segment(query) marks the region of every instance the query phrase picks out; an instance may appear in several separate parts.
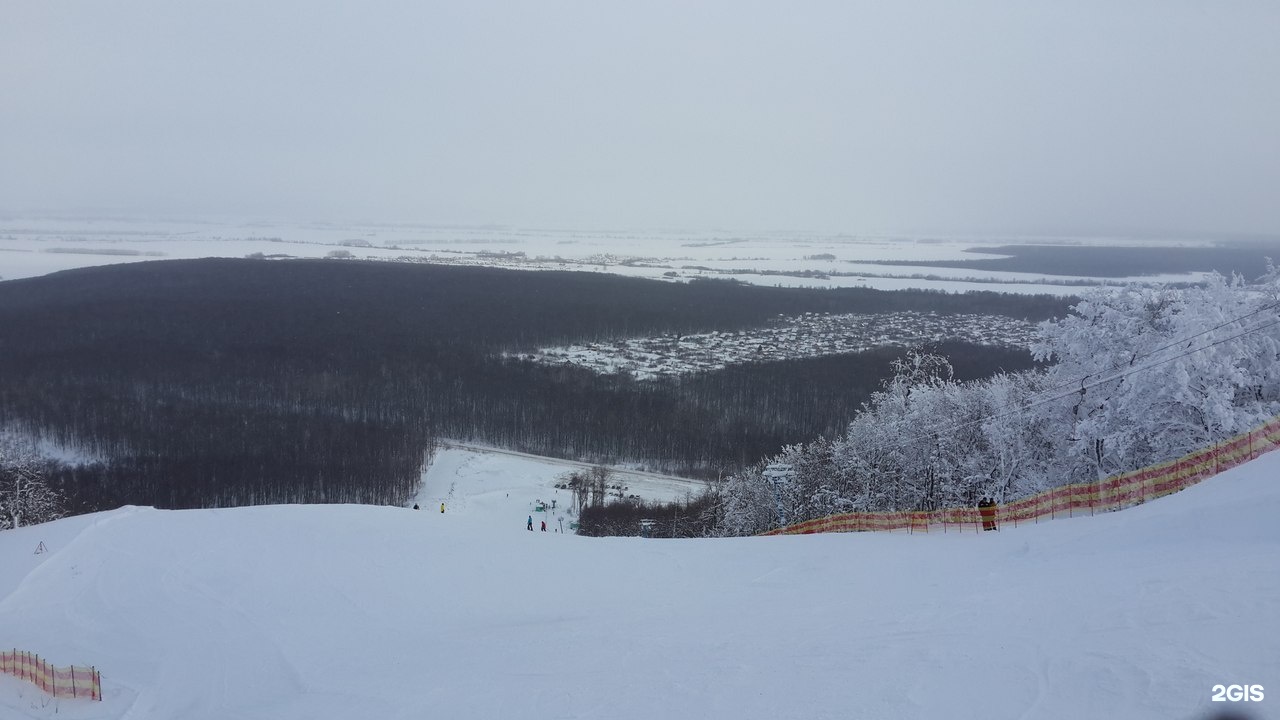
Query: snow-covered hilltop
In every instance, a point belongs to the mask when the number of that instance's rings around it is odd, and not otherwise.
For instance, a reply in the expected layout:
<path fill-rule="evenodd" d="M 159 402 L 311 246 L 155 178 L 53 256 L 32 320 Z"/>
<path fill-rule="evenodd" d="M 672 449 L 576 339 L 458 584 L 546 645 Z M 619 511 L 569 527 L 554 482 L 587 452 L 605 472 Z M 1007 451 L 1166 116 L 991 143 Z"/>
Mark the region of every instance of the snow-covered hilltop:
<path fill-rule="evenodd" d="M 427 495 L 449 491 L 433 484 L 452 478 L 458 510 L 355 506 L 276 506 L 190 512 L 129 508 L 0 533 L 0 634 L 5 645 L 33 650 L 57 664 L 93 664 L 103 673 L 104 701 L 51 701 L 32 685 L 0 675 L 0 718 L 347 720 L 351 718 L 613 718 L 696 717 L 775 720 L 779 718 L 1197 718 L 1224 705 L 1210 701 L 1215 684 L 1275 684 L 1280 668 L 1272 639 L 1280 632 L 1280 453 L 1272 453 L 1177 495 L 1123 512 L 985 533 L 934 535 L 875 534 L 697 540 L 596 539 L 524 530 L 528 493 L 541 493 L 547 475 L 477 458 L 486 479 L 467 474 L 461 454 L 442 475 L 428 474 Z M 1276 703 L 1271 692 L 1251 709 L 1270 714 Z"/>

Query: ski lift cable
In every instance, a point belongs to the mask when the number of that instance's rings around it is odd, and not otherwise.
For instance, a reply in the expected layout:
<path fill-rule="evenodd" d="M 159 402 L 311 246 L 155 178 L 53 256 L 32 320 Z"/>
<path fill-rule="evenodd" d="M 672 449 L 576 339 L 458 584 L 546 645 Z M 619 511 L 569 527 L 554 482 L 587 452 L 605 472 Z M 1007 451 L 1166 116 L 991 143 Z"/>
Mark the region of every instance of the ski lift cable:
<path fill-rule="evenodd" d="M 1214 326 L 1193 335 L 1175 340 L 1146 353 L 1137 355 L 1130 363 L 1141 358 L 1147 357 L 1190 341 L 1214 331 L 1268 310 L 1280 307 L 1280 301 L 1260 307 L 1253 311 Z"/>
<path fill-rule="evenodd" d="M 1109 377 L 1101 377 L 1093 383 L 1089 384 L 1088 379 L 1097 373 L 1092 373 L 1065 382 L 1041 391 L 1037 394 L 1051 393 L 1066 387 L 1072 387 L 1070 392 L 1049 398 L 1043 402 L 1047 402 L 1072 395 L 1125 376 L 1132 373 L 1121 368 L 1114 368 L 1122 371 L 1120 375 Z M 1277 324 L 1279 320 L 1248 329 L 1240 333 L 1195 349 L 1187 350 L 1179 354 L 1156 362 L 1130 369 L 1136 371 L 1181 358 L 1199 351 Z M 1249 316 L 1261 311 L 1259 310 L 1189 337 L 1180 339 L 1150 352 L 1135 356 L 1135 359 L 1149 357 L 1164 349 L 1178 345 Z M 1030 408 L 1043 403 L 1039 402 L 1032 402 L 1026 407 Z M 1275 307 L 1279 303 L 1268 307 Z M 1079 388 L 1075 387 L 1079 382 Z"/>
<path fill-rule="evenodd" d="M 1055 400 L 1064 398 L 1090 388 L 1120 379 L 1144 370 L 1153 368 L 1164 364 L 1196 353 L 1273 326 L 1280 325 L 1280 318 L 1196 348 L 1190 349 L 1173 356 L 1140 366 L 1127 369 L 1118 374 L 1102 378 L 1090 384 L 1082 384 L 1080 390 L 1076 390 L 1045 399 L 1027 406 L 1028 408 Z"/>
<path fill-rule="evenodd" d="M 966 421 L 931 431 L 925 435 L 914 436 L 903 440 L 904 444 L 914 442 L 975 424 L 984 423 L 1018 413 L 1025 412 L 1035 407 L 1066 398 L 1091 388 L 1115 381 L 1136 373 L 1150 369 L 1239 338 L 1280 324 L 1280 318 L 1236 334 L 1190 350 L 1185 351 L 1176 355 L 1134 368 L 1130 368 L 1121 373 L 1101 378 L 1092 383 L 1082 384 L 1080 388 L 1045 398 L 1024 402 L 1001 413 Z"/>
<path fill-rule="evenodd" d="M 1070 379 L 1038 391 L 1029 399 L 1005 412 L 990 416 L 991 421 L 1013 413 L 1028 410 L 1039 405 L 1061 399 L 1125 376 L 1129 373 L 1113 377 L 1101 377 L 1090 385 L 1088 380 L 1099 373 L 1091 373 Z M 1134 360 L 1150 357 L 1164 350 L 1184 344 L 1208 333 L 1235 323 L 1257 314 L 1280 306 L 1280 302 L 1273 302 L 1248 313 L 1231 319 L 1193 335 L 1182 337 L 1150 351 L 1135 356 Z M 1270 326 L 1277 323 L 1270 323 L 1259 326 L 1223 340 L 1168 358 L 1152 365 L 1142 366 L 1133 370 L 1135 371 L 1180 358 L 1195 352 Z M 944 428 L 934 433 L 947 431 L 985 420 L 979 419 Z M 1071 387 L 1069 392 L 1042 399 L 1037 397 L 1056 392 Z M 909 443 L 920 438 L 908 438 Z M 893 424 L 901 424 L 901 419 Z"/>
<path fill-rule="evenodd" d="M 1130 364 L 1138 360 L 1148 358 L 1165 350 L 1182 345 L 1204 335 L 1268 310 L 1280 307 L 1280 302 L 1274 302 L 1247 313 L 1231 319 L 1192 335 L 1179 338 L 1154 349 L 1136 355 L 1130 360 Z M 1085 390 L 1093 385 L 1086 385 L 1089 379 L 1099 373 L 1089 373 L 1079 377 L 1073 378 L 1040 390 L 1037 394 L 1052 393 L 1067 388 L 1072 388 L 1071 394 Z M 1112 369 L 1121 370 L 1122 368 L 1113 364 Z"/>
<path fill-rule="evenodd" d="M 1253 311 L 1231 319 L 1192 335 L 1176 339 L 1152 350 L 1136 355 L 1130 360 L 1130 364 L 1139 360 L 1150 357 L 1171 348 L 1183 345 L 1211 332 L 1236 323 L 1257 314 L 1280 307 L 1280 300 L 1263 306 Z M 1078 383 L 1082 384 L 1096 373 L 1091 373 L 1042 390 L 1041 392 L 1053 392 L 1068 387 L 1074 387 Z M 1113 365 L 1113 369 L 1118 370 L 1122 368 Z"/>

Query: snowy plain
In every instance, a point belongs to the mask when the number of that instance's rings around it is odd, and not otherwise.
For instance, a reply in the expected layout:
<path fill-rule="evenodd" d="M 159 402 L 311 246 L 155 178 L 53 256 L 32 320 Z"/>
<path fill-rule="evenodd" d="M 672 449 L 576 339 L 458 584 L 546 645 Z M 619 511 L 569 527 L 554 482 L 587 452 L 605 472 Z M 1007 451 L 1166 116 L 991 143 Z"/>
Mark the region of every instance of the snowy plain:
<path fill-rule="evenodd" d="M 1123 512 L 1003 529 L 999 533 L 871 534 L 694 540 L 594 538 L 524 529 L 535 500 L 555 497 L 554 479 L 566 469 L 544 459 L 455 447 L 437 454 L 417 499 L 423 507 L 284 506 L 174 512 L 132 507 L 0 533 L 0 644 L 36 651 L 56 664 L 93 664 L 103 673 L 104 701 L 54 701 L 21 680 L 0 676 L 0 718 L 258 719 L 395 718 L 1023 718 L 1203 718 L 1226 705 L 1209 700 L 1215 684 L 1259 684 L 1267 690 L 1264 701 L 1231 708 L 1254 718 L 1276 717 L 1280 690 L 1280 453 L 1273 453 L 1178 494 Z M 669 496 L 680 488 L 636 481 L 628 486 Z"/>
<path fill-rule="evenodd" d="M 1120 238 L 951 238 L 830 235 L 784 232 L 752 234 L 662 231 L 587 231 L 526 228 L 356 224 L 317 224 L 85 219 L 67 220 L 0 218 L 0 280 L 21 279 L 73 268 L 147 260 L 250 256 L 316 258 L 345 253 L 356 259 L 501 267 L 517 269 L 587 271 L 675 281 L 712 277 L 770 286 L 803 287 L 866 287 L 886 290 L 921 289 L 1072 295 L 1080 291 L 1079 285 L 1054 284 L 1069 280 L 1101 284 L 1103 279 L 943 267 L 866 264 L 873 262 L 978 259 L 1001 256 L 965 250 L 1024 242 L 1079 245 L 1153 245 L 1149 242 Z M 1203 272 L 1108 279 L 1109 283 L 1198 282 Z M 1157 245 L 1193 246 L 1200 241 L 1163 241 Z"/>

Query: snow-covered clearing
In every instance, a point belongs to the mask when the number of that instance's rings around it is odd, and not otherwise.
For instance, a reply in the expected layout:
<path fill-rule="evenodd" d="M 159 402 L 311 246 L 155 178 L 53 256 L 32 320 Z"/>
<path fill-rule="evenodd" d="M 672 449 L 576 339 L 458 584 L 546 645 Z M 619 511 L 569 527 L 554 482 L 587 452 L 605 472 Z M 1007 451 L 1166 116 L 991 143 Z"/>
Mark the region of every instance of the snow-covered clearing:
<path fill-rule="evenodd" d="M 559 530 L 559 520 L 563 519 L 565 531 L 575 519 L 569 511 L 573 504 L 571 490 L 555 488 L 562 476 L 571 471 L 592 468 L 589 464 L 550 458 L 449 440 L 441 448 L 423 475 L 420 491 L 414 501 L 423 509 L 439 513 L 441 503 L 446 504 L 446 512 L 467 515 L 471 525 L 492 523 L 500 527 L 514 523 L 523 527 L 531 514 L 538 523 L 546 519 L 549 531 Z M 618 488 L 623 496 L 635 496 L 648 501 L 671 502 L 702 493 L 706 486 L 701 481 L 611 466 L 612 476 L 610 485 Z M 535 510 L 540 500 L 547 507 L 541 514 Z M 548 507 L 553 500 L 556 508 Z"/>
<path fill-rule="evenodd" d="M 32 277 L 73 268 L 147 260 L 245 256 L 321 258 L 335 254 L 356 259 L 499 267 L 530 270 L 577 270 L 674 281 L 712 277 L 770 286 L 805 287 L 866 287 L 886 290 L 927 289 L 956 292 L 972 290 L 1029 294 L 1076 295 L 1081 287 L 1053 283 L 1199 282 L 1204 273 L 1104 279 L 1059 275 L 1041 283 L 1042 275 L 962 268 L 873 265 L 864 263 L 903 261 L 941 261 L 1002 256 L 965 251 L 1017 243 L 1159 247 L 1205 245 L 1198 241 L 1142 241 L 1125 238 L 952 238 L 857 236 L 791 232 L 755 233 L 656 231 L 591 231 L 505 227 L 470 227 L 417 225 L 178 221 L 93 219 L 67 220 L 0 218 L 0 280 Z M 867 273 L 868 277 L 829 273 Z"/>
<path fill-rule="evenodd" d="M 0 676 L 0 718 L 149 719 L 552 718 L 1197 718 L 1226 704 L 1209 701 L 1215 684 L 1259 684 L 1269 692 L 1250 710 L 1274 718 L 1280 690 L 1280 451 L 1175 495 L 1120 513 L 972 534 L 872 534 L 693 540 L 597 539 L 524 530 L 529 502 L 547 494 L 558 468 L 541 460 L 453 449 L 439 454 L 419 500 L 451 497 L 448 507 L 287 506 L 195 511 L 128 508 L 0 533 L 0 644 L 36 651 L 56 664 L 94 664 L 103 674 L 105 701 L 53 701 L 20 680 Z M 51 552 L 32 554 L 41 541 Z"/>

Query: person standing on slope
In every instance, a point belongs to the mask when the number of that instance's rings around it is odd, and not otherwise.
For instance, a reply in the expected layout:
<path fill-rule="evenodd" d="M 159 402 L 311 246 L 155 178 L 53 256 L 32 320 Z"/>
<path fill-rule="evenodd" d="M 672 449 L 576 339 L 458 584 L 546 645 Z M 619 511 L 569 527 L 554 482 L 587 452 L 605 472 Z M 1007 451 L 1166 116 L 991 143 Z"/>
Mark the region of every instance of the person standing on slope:
<path fill-rule="evenodd" d="M 992 499 L 988 497 L 984 497 L 978 504 L 978 506 L 984 531 L 996 530 L 996 515 L 997 503 Z"/>
<path fill-rule="evenodd" d="M 541 531 L 546 533 L 547 529 L 547 528 L 545 520 L 544 519 L 541 523 Z"/>
<path fill-rule="evenodd" d="M 531 514 L 528 518 L 527 523 L 527 530 L 532 531 L 533 529 L 533 523 Z"/>

